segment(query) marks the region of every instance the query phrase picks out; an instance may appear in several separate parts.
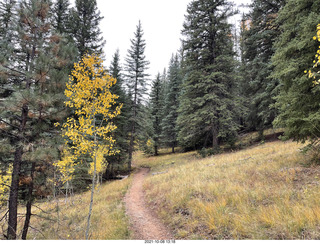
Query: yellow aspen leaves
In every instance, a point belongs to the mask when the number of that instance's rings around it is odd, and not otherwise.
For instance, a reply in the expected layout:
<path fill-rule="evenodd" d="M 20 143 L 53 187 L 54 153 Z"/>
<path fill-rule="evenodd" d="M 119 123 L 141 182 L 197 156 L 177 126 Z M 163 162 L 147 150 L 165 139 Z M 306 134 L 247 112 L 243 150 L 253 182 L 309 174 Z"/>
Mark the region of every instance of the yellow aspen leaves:
<path fill-rule="evenodd" d="M 11 183 L 12 175 L 12 166 L 10 166 L 7 170 L 5 174 L 0 174 L 0 200 L 1 202 L 7 200 L 7 196 L 6 195 L 9 191 Z"/>
<path fill-rule="evenodd" d="M 55 164 L 61 173 L 64 181 L 70 180 L 76 164 L 81 163 L 77 161 L 81 155 L 86 155 L 93 161 L 88 173 L 92 173 L 95 165 L 97 172 L 102 172 L 106 166 L 105 157 L 119 152 L 113 149 L 115 141 L 112 137 L 111 132 L 117 128 L 110 120 L 120 114 L 121 105 L 115 107 L 116 100 L 118 96 L 110 92 L 110 88 L 116 83 L 116 79 L 109 75 L 102 66 L 102 59 L 97 55 L 93 54 L 91 55 L 85 55 L 80 62 L 74 64 L 74 68 L 66 85 L 65 94 L 67 98 L 65 105 L 70 108 L 74 109 L 75 116 L 69 117 L 62 126 L 63 136 L 65 139 L 65 147 L 61 160 Z"/>
<path fill-rule="evenodd" d="M 304 71 L 308 76 L 311 80 L 312 79 L 314 80 L 312 81 L 314 85 L 319 85 L 320 83 L 320 70 L 316 71 L 317 68 L 320 63 L 320 47 L 319 45 L 317 52 L 313 61 L 313 65 L 312 69 L 308 70 L 308 71 L 306 70 Z M 317 35 L 313 37 L 313 40 L 320 42 L 320 24 L 318 24 L 317 27 Z"/>
<path fill-rule="evenodd" d="M 96 152 L 95 154 L 96 156 L 96 173 L 98 174 L 103 173 L 106 168 L 106 161 L 104 156 L 105 154 L 104 148 L 103 147 L 99 147 Z M 90 164 L 89 174 L 92 175 L 94 171 L 94 162 L 93 160 Z"/>
<path fill-rule="evenodd" d="M 74 172 L 75 160 L 76 159 L 74 155 L 72 155 L 70 151 L 68 149 L 64 149 L 63 153 L 62 154 L 62 159 L 53 165 L 57 167 L 61 175 L 60 176 L 60 180 L 63 184 L 71 180 L 72 178 L 72 173 Z"/>

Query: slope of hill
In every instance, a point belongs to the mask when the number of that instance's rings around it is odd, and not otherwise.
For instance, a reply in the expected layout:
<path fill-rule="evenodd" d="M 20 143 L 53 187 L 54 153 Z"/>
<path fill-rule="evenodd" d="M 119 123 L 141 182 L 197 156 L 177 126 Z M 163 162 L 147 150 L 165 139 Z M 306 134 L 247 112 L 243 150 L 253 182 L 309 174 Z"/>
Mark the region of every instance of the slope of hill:
<path fill-rule="evenodd" d="M 174 232 L 176 239 L 320 239 L 320 206 L 319 202 L 320 194 L 320 166 L 312 166 L 304 167 L 305 157 L 300 151 L 302 145 L 290 141 L 286 142 L 276 141 L 263 144 L 236 152 L 222 154 L 203 159 L 198 157 L 195 152 L 180 154 L 169 154 L 157 157 L 144 158 L 140 155 L 136 155 L 136 164 L 145 167 L 151 167 L 151 172 L 144 185 L 150 207 L 157 210 L 158 214 Z"/>

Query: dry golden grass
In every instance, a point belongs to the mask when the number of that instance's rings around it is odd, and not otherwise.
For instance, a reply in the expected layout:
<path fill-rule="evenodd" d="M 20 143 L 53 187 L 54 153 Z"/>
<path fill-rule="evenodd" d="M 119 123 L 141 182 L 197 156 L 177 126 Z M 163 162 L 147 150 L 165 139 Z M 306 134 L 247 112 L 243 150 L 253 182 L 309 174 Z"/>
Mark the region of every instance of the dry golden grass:
<path fill-rule="evenodd" d="M 218 155 L 203 159 L 198 159 L 194 153 L 168 155 L 157 157 L 144 158 L 140 155 L 136 155 L 137 164 L 152 167 L 154 171 L 167 173 L 151 175 L 147 178 L 145 185 L 148 201 L 156 206 L 159 214 L 171 228 L 175 230 L 176 239 L 320 239 L 320 171 L 319 167 L 306 168 L 301 165 L 305 162 L 305 156 L 300 153 L 301 144 L 277 141 L 232 153 Z"/>
<path fill-rule="evenodd" d="M 196 158 L 197 154 L 196 152 L 180 153 L 173 154 L 169 153 L 167 149 L 161 149 L 160 152 L 160 156 L 156 157 L 150 157 L 146 156 L 140 151 L 135 152 L 133 159 L 133 165 L 136 167 L 147 167 L 151 168 L 152 171 L 163 170 L 167 168 L 171 168 L 171 167 L 187 163 L 187 162 L 191 162 Z"/>
<path fill-rule="evenodd" d="M 85 231 L 90 199 L 90 192 L 86 192 L 69 198 L 66 202 L 64 198 L 58 200 L 59 211 L 57 211 L 57 202 L 55 201 L 35 204 L 40 208 L 33 207 L 33 213 L 37 215 L 31 217 L 31 224 L 32 228 L 29 228 L 28 239 L 55 240 L 59 239 L 68 240 L 80 240 L 85 239 Z M 93 214 L 91 218 L 90 240 L 122 240 L 131 238 L 128 228 L 128 220 L 125 214 L 125 210 L 123 198 L 130 184 L 131 178 L 104 184 L 96 191 L 94 197 Z M 18 211 L 23 213 L 23 208 Z M 23 226 L 21 222 L 19 229 Z M 58 225 L 59 218 L 59 227 Z"/>

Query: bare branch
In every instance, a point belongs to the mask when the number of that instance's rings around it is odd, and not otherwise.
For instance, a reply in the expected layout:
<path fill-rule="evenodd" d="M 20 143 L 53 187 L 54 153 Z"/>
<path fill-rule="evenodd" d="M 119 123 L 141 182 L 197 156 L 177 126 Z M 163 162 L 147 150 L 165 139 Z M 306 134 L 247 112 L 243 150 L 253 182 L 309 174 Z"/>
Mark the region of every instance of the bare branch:
<path fill-rule="evenodd" d="M 11 134 L 13 133 L 8 132 L 5 130 L 0 128 L 0 131 L 2 131 L 9 136 L 16 139 L 19 139 L 19 137 L 15 135 Z"/>
<path fill-rule="evenodd" d="M 34 227 L 30 226 L 29 225 L 30 228 L 38 232 L 45 238 L 45 236 L 41 231 Z"/>
<path fill-rule="evenodd" d="M 45 211 L 38 206 L 34 205 L 31 206 L 35 207 L 44 213 L 48 214 L 52 214 L 50 213 Z"/>
<path fill-rule="evenodd" d="M 24 75 L 25 77 L 26 74 L 18 70 L 16 70 L 5 65 L 1 64 L 0 64 L 3 68 L 4 66 L 4 68 L 17 73 L 21 75 Z"/>
<path fill-rule="evenodd" d="M 48 220 L 54 222 L 57 220 L 53 219 L 52 219 L 48 217 L 44 217 L 40 215 L 34 214 L 31 215 L 37 217 L 39 217 L 37 218 Z"/>
<path fill-rule="evenodd" d="M 10 210 L 7 210 L 3 217 L 0 219 L 0 222 L 6 217 L 9 211 Z"/>
<path fill-rule="evenodd" d="M 8 125 L 17 129 L 19 129 L 19 127 L 15 125 L 11 124 L 0 118 L 0 121 Z"/>

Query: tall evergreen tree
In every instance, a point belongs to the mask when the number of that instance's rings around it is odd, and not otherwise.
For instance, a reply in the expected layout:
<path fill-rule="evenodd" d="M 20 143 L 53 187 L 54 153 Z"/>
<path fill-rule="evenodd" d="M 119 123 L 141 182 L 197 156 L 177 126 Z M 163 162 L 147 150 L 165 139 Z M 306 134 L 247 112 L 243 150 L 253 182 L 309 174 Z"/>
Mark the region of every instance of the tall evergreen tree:
<path fill-rule="evenodd" d="M 320 96 L 319 87 L 313 87 L 312 82 L 304 72 L 312 62 L 315 54 L 319 45 L 317 42 L 313 41 L 317 28 L 317 24 L 320 23 L 320 0 L 289 0 L 285 6 L 279 13 L 278 22 L 280 26 L 281 32 L 275 44 L 276 51 L 272 59 L 275 68 L 274 77 L 280 81 L 278 88 L 279 93 L 276 104 L 279 110 L 279 114 L 275 122 L 276 126 L 281 126 L 286 129 L 285 133 L 287 137 L 291 138 L 298 141 L 304 141 L 310 139 L 316 139 L 320 137 Z"/>
<path fill-rule="evenodd" d="M 61 34 L 66 33 L 70 34 L 70 11 L 69 7 L 70 5 L 69 0 L 56 0 L 56 1 L 53 6 L 52 13 L 53 11 L 53 20 L 54 18 L 53 26 L 57 32 Z"/>
<path fill-rule="evenodd" d="M 152 84 L 151 92 L 150 96 L 151 116 L 153 132 L 154 150 L 154 155 L 156 156 L 158 155 L 158 151 L 160 144 L 160 139 L 162 130 L 161 121 L 162 123 L 163 107 L 163 84 L 161 80 L 161 76 L 159 72 Z"/>
<path fill-rule="evenodd" d="M 4 1 L 0 2 L 0 107 L 2 107 L 5 100 L 12 94 L 13 90 L 12 88 L 14 80 L 12 77 L 5 75 L 5 68 L 11 68 L 10 62 L 12 58 L 13 54 L 14 44 L 14 34 L 12 30 L 15 22 L 16 14 L 15 8 L 16 6 L 16 1 Z M 13 159 L 12 155 L 13 149 L 10 144 L 10 140 L 14 140 L 14 137 L 4 129 L 5 125 L 0 115 L 0 174 L 7 171 L 10 167 Z M 0 202 L 0 205 L 7 205 L 7 202 Z M 4 196 L 0 200 L 7 200 Z"/>
<path fill-rule="evenodd" d="M 186 19 L 184 23 L 182 32 L 185 37 L 183 41 L 184 68 L 186 73 L 183 84 L 179 110 L 178 124 L 180 129 L 179 134 L 179 141 L 183 147 L 206 147 L 210 143 L 213 148 L 217 148 L 220 140 L 234 136 L 239 127 L 236 120 L 237 114 L 233 93 L 235 89 L 233 73 L 235 66 L 232 35 L 231 34 L 231 26 L 226 20 L 233 15 L 232 5 L 224 0 L 195 0 L 188 5 Z"/>
<path fill-rule="evenodd" d="M 40 165 L 50 166 L 54 160 L 58 158 L 59 154 L 57 146 L 59 144 L 56 136 L 57 132 L 52 124 L 63 119 L 66 113 L 63 108 L 64 94 L 64 83 L 68 76 L 68 68 L 73 62 L 72 57 L 75 57 L 74 48 L 58 35 L 51 32 L 51 17 L 50 12 L 51 2 L 43 0 L 25 0 L 19 2 L 17 17 L 13 26 L 14 39 L 12 57 L 2 68 L 1 76 L 9 77 L 5 85 L 9 86 L 12 91 L 3 103 L 0 109 L 0 119 L 2 124 L 1 136 L 11 148 L 13 156 L 11 162 L 13 166 L 9 200 L 9 211 L 7 239 L 17 239 L 17 215 L 19 180 L 21 174 L 34 179 L 35 175 L 35 168 Z M 31 206 L 34 196 L 34 180 L 26 188 L 25 198 L 26 202 L 26 216 L 21 238 L 26 240 L 31 214 Z"/>
<path fill-rule="evenodd" d="M 128 165 L 128 169 L 131 170 L 131 166 L 132 156 L 134 149 L 134 144 L 137 134 L 142 131 L 143 125 L 143 106 L 142 106 L 147 88 L 147 79 L 148 75 L 146 71 L 149 65 L 149 61 L 147 61 L 144 53 L 145 51 L 146 43 L 143 37 L 144 33 L 142 29 L 141 22 L 139 21 L 136 31 L 134 34 L 134 39 L 131 39 L 131 46 L 128 52 L 126 60 L 126 77 L 129 93 L 132 97 L 132 101 L 130 121 L 130 139 Z"/>
<path fill-rule="evenodd" d="M 275 94 L 275 89 L 278 84 L 278 80 L 271 77 L 273 70 L 271 63 L 271 58 L 274 53 L 274 43 L 276 38 L 280 33 L 279 27 L 275 20 L 280 9 L 285 4 L 285 0 L 254 0 L 251 5 L 251 12 L 242 19 L 242 28 L 241 37 L 242 43 L 241 47 L 242 55 L 242 65 L 241 70 L 243 75 L 242 82 L 242 93 L 246 100 L 249 111 L 247 118 L 245 118 L 245 123 L 248 130 L 259 130 L 262 137 L 264 129 L 271 126 L 276 115 L 276 111 L 274 106 L 275 102 L 274 98 Z"/>
<path fill-rule="evenodd" d="M 103 47 L 105 43 L 103 39 L 102 33 L 99 26 L 100 23 L 103 18 L 100 14 L 100 12 L 98 9 L 96 0 L 75 0 L 75 8 L 72 9 L 71 14 L 71 21 L 70 26 L 72 35 L 79 51 L 79 56 L 81 57 L 88 52 L 88 54 L 95 53 L 101 55 L 103 52 Z"/>
<path fill-rule="evenodd" d="M 115 176 L 115 164 L 120 164 L 124 163 L 127 159 L 128 155 L 129 142 L 129 135 L 128 120 L 130 115 L 129 111 L 130 105 L 130 97 L 126 94 L 124 86 L 124 78 L 122 72 L 122 68 L 120 64 L 120 57 L 119 50 L 117 50 L 114 55 L 110 66 L 109 71 L 112 76 L 117 79 L 117 83 L 110 89 L 111 93 L 119 96 L 114 106 L 119 106 L 117 105 L 122 104 L 121 114 L 116 117 L 113 121 L 117 128 L 114 132 L 113 138 L 116 138 L 116 143 L 115 145 L 116 149 L 120 151 L 120 153 L 114 156 L 110 156 L 107 160 L 108 164 L 106 174 L 105 173 L 106 178 L 111 178 Z"/>
<path fill-rule="evenodd" d="M 176 55 L 171 57 L 168 73 L 168 82 L 166 91 L 164 95 L 165 99 L 163 112 L 162 129 L 162 137 L 167 146 L 171 146 L 173 154 L 175 152 L 175 148 L 178 143 L 177 137 L 178 133 L 177 123 L 179 103 L 179 99 L 180 91 L 182 80 L 180 65 L 178 55 Z"/>

